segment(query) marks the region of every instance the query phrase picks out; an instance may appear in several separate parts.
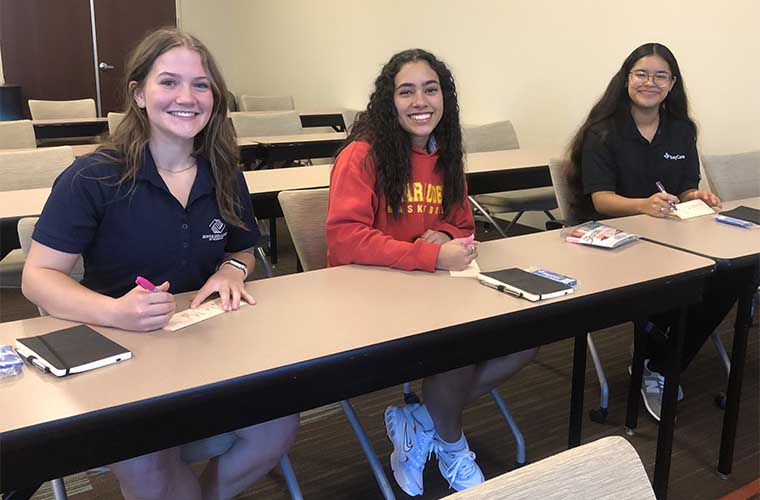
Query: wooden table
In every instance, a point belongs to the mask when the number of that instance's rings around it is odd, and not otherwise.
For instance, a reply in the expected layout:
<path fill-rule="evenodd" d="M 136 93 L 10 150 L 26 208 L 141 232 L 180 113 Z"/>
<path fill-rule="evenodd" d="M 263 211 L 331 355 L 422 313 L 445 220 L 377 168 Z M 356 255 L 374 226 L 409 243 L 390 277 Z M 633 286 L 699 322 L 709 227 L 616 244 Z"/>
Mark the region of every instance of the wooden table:
<path fill-rule="evenodd" d="M 471 279 L 452 278 L 446 273 L 402 272 L 378 267 L 346 266 L 246 283 L 258 303 L 176 332 L 134 333 L 99 327 L 95 328 L 134 352 L 133 360 L 59 380 L 27 366 L 21 376 L 3 383 L 3 400 L 13 402 L 13 411 L 0 412 L 0 482 L 3 490 L 14 489 L 333 402 L 482 360 L 571 337 L 576 340 L 569 441 L 572 446 L 580 442 L 585 364 L 585 333 L 699 300 L 703 281 L 713 268 L 711 260 L 640 240 L 614 252 L 565 243 L 554 231 L 482 243 L 479 260 L 482 270 L 538 265 L 577 278 L 580 284 L 575 294 L 535 304 L 499 293 Z M 16 337 L 36 335 L 69 326 L 72 322 L 46 317 L 0 324 L 0 344 L 12 343 Z M 669 450 L 658 449 L 657 461 L 669 461 Z M 177 297 L 181 306 L 188 303 L 191 293 Z"/>
<path fill-rule="evenodd" d="M 72 137 L 81 137 L 96 136 L 108 132 L 108 122 L 106 117 L 93 117 L 91 118 L 84 118 L 32 120 L 36 138 L 38 139 L 58 139 Z"/>
<path fill-rule="evenodd" d="M 760 281 L 760 230 L 751 230 L 715 222 L 713 216 L 704 216 L 681 221 L 675 218 L 661 219 L 643 215 L 606 220 L 607 224 L 627 232 L 637 234 L 648 240 L 713 259 L 717 262 L 716 278 L 720 277 L 721 271 L 738 268 L 746 269 L 747 282 L 743 283 L 739 295 L 734 341 L 720 449 L 718 472 L 724 476 L 730 474 L 732 465 L 748 333 L 752 319 L 752 300 Z M 760 209 L 760 198 L 752 198 L 724 203 L 721 212 L 742 205 Z"/>

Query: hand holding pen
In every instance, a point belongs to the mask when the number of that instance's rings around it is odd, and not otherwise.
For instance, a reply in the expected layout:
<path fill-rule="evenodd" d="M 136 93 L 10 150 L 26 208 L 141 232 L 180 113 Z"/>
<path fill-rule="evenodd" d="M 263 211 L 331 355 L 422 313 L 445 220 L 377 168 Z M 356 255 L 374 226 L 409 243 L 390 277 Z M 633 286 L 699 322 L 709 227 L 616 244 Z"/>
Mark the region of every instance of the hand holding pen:
<path fill-rule="evenodd" d="M 137 277 L 135 287 L 127 293 L 111 302 L 110 313 L 112 326 L 127 330 L 138 331 L 149 331 L 159 329 L 166 325 L 176 309 L 174 296 L 168 292 L 170 284 L 165 282 L 158 286 L 143 277 Z"/>
<path fill-rule="evenodd" d="M 657 180 L 656 185 L 658 192 L 643 201 L 643 205 L 641 209 L 642 213 L 645 213 L 655 217 L 665 217 L 675 210 L 676 210 L 676 203 L 680 201 L 677 197 L 667 192 L 661 182 Z"/>

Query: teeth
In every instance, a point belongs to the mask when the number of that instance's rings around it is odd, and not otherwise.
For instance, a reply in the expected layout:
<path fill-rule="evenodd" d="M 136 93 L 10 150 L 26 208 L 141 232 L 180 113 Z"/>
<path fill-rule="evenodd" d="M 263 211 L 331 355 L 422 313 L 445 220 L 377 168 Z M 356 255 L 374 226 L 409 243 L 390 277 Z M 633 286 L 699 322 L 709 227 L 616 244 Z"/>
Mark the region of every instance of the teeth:
<path fill-rule="evenodd" d="M 182 117 L 191 117 L 195 115 L 195 113 L 191 112 L 172 111 L 172 112 L 169 113 L 172 115 Z"/>
<path fill-rule="evenodd" d="M 421 121 L 429 119 L 431 117 L 431 113 L 422 113 L 424 114 L 419 114 L 411 115 L 411 118 L 418 121 Z"/>

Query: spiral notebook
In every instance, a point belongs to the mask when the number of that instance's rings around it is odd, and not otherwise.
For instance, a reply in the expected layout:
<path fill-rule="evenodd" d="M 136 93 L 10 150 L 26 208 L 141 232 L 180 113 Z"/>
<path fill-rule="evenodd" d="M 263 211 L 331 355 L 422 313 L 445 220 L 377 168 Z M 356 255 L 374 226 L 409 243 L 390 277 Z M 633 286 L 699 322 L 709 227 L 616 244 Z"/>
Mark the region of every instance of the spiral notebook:
<path fill-rule="evenodd" d="M 16 351 L 28 362 L 42 371 L 61 377 L 71 374 L 87 371 L 131 358 L 133 354 L 122 346 L 112 341 L 86 325 L 79 325 L 46 334 L 33 337 L 21 338 L 16 340 Z"/>
<path fill-rule="evenodd" d="M 569 294 L 574 291 L 573 287 L 557 281 L 517 268 L 511 268 L 497 271 L 480 273 L 479 279 L 482 284 L 504 293 L 529 300 L 533 302 Z"/>

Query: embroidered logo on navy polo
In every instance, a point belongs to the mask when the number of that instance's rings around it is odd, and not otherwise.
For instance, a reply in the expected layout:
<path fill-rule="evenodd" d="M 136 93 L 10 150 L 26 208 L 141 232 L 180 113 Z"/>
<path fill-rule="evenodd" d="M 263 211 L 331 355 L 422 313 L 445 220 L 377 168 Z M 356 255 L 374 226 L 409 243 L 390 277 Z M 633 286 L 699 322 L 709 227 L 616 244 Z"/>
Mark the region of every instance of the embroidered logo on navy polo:
<path fill-rule="evenodd" d="M 210 231 L 211 229 L 211 234 L 206 234 L 202 236 L 202 240 L 217 241 L 226 238 L 227 234 L 226 230 L 226 226 L 220 219 L 214 218 L 209 225 Z"/>
<path fill-rule="evenodd" d="M 678 154 L 672 155 L 666 152 L 665 151 L 663 158 L 669 160 L 682 160 L 686 158 L 686 156 L 682 154 Z"/>

